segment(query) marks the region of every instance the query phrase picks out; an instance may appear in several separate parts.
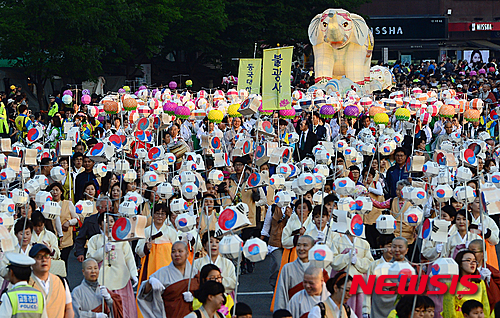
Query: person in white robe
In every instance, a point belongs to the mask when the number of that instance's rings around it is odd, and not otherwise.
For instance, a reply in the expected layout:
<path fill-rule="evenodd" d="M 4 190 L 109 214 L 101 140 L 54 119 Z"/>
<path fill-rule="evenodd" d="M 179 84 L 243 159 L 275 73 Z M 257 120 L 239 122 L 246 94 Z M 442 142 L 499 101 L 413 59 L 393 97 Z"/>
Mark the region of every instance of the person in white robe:
<path fill-rule="evenodd" d="M 278 282 L 277 288 L 274 301 L 274 311 L 281 309 L 286 309 L 290 300 L 294 295 L 291 295 L 292 289 L 296 289 L 299 291 L 303 288 L 302 285 L 304 274 L 310 263 L 308 257 L 309 250 L 313 247 L 315 243 L 312 237 L 305 235 L 300 237 L 297 242 L 296 250 L 298 258 L 294 261 L 283 266 Z"/>
<path fill-rule="evenodd" d="M 306 317 L 309 312 L 317 303 L 325 301 L 330 295 L 326 288 L 325 282 L 324 282 L 322 269 L 311 266 L 309 266 L 304 273 L 303 281 L 304 289 L 294 295 L 290 300 L 287 309 L 291 313 L 293 318 L 299 318 Z"/>
<path fill-rule="evenodd" d="M 202 244 L 206 251 L 207 255 L 194 261 L 194 267 L 195 271 L 199 272 L 203 266 L 210 263 L 216 265 L 220 269 L 222 277 L 222 283 L 224 286 L 226 293 L 231 293 L 235 289 L 236 285 L 236 273 L 234 264 L 228 259 L 224 257 L 219 254 L 219 244 L 220 240 L 215 237 L 215 231 L 211 231 L 209 232 L 205 232 L 202 239 Z M 210 240 L 207 238 L 210 232 Z"/>
<path fill-rule="evenodd" d="M 353 296 L 349 293 L 352 285 L 352 277 L 347 275 L 345 272 L 340 272 L 332 278 L 330 278 L 326 284 L 328 290 L 332 295 L 323 302 L 325 313 L 325 317 L 330 317 L 335 318 L 339 317 L 354 318 L 358 317 L 346 302 Z M 308 318 L 322 318 L 320 304 L 318 304 L 309 311 Z M 345 287 L 345 293 L 343 292 Z"/>

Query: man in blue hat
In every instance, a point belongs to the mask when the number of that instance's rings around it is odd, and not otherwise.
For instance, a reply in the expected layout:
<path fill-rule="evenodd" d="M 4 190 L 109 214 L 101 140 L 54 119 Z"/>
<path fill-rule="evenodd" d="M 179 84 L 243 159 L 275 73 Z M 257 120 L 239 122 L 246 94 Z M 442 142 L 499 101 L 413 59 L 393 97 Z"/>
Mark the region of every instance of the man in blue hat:
<path fill-rule="evenodd" d="M 6 317 L 47 318 L 43 296 L 41 292 L 34 288 L 28 285 L 28 281 L 31 275 L 31 265 L 35 265 L 35 260 L 21 253 L 6 253 L 5 256 L 8 261 L 8 273 L 7 278 L 13 286 L 5 293 L 0 297 L 0 317 Z"/>

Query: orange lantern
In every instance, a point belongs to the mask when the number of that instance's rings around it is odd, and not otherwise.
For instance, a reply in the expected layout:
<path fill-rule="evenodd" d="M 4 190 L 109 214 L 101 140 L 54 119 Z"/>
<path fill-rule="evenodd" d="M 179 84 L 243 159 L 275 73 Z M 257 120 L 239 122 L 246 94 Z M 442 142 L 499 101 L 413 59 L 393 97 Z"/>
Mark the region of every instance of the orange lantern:
<path fill-rule="evenodd" d="M 137 103 L 136 99 L 132 98 L 127 98 L 123 100 L 123 108 L 128 111 L 132 111 L 137 109 Z"/>
<path fill-rule="evenodd" d="M 476 109 L 469 109 L 465 111 L 464 115 L 464 119 L 470 122 L 475 122 L 479 121 L 480 117 L 480 111 Z"/>
<path fill-rule="evenodd" d="M 446 104 L 441 107 L 439 112 L 440 116 L 447 118 L 452 118 L 455 114 L 455 110 L 454 106 Z"/>
<path fill-rule="evenodd" d="M 375 115 L 379 113 L 383 113 L 385 110 L 385 108 L 378 106 L 371 106 L 369 110 L 369 117 L 373 119 Z"/>
<path fill-rule="evenodd" d="M 119 106 L 117 102 L 113 101 L 104 101 L 103 103 L 103 107 L 104 111 L 108 114 L 117 114 L 119 110 Z"/>
<path fill-rule="evenodd" d="M 474 99 L 472 99 L 469 103 L 469 108 L 474 109 L 482 110 L 484 103 L 482 99 L 476 98 Z"/>
<path fill-rule="evenodd" d="M 468 109 L 469 109 L 467 101 L 462 99 L 458 101 L 460 106 L 459 108 L 459 112 L 462 113 L 466 111 Z"/>

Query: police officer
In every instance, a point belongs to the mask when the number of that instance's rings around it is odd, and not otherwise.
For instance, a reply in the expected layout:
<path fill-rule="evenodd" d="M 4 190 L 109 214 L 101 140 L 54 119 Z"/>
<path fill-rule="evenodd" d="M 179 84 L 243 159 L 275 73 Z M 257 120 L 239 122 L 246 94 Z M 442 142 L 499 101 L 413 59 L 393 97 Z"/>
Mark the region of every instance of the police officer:
<path fill-rule="evenodd" d="M 57 102 L 56 103 L 56 98 L 52 95 L 49 96 L 50 106 L 48 114 L 49 118 L 53 117 L 57 113 L 59 112 L 59 106 Z"/>
<path fill-rule="evenodd" d="M 7 278 L 13 286 L 4 294 L 0 298 L 1 303 L 0 308 L 0 317 L 33 318 L 47 318 L 44 303 L 44 299 L 42 293 L 36 289 L 28 285 L 28 281 L 31 275 L 31 265 L 35 265 L 35 260 L 21 253 L 4 253 L 9 263 Z"/>

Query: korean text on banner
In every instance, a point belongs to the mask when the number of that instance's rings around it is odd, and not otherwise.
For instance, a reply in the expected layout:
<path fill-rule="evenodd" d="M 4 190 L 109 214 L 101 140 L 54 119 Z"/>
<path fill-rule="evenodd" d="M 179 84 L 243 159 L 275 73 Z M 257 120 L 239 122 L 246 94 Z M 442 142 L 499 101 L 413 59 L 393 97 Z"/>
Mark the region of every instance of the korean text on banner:
<path fill-rule="evenodd" d="M 261 75 L 261 71 L 262 59 L 240 59 L 239 69 L 238 74 L 238 83 L 237 87 L 238 91 L 242 90 L 242 89 L 246 90 L 251 94 L 260 94 Z"/>
<path fill-rule="evenodd" d="M 263 53 L 263 71 L 262 102 L 262 106 L 264 110 L 268 110 L 291 109 L 291 90 L 290 81 L 293 47 L 282 47 L 284 48 L 266 49 Z"/>

